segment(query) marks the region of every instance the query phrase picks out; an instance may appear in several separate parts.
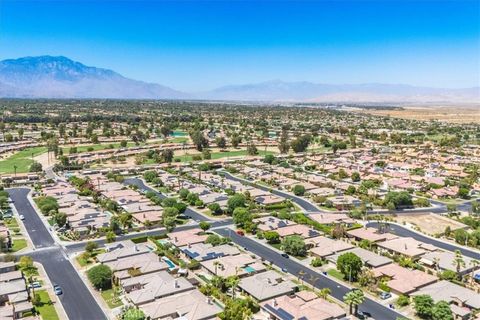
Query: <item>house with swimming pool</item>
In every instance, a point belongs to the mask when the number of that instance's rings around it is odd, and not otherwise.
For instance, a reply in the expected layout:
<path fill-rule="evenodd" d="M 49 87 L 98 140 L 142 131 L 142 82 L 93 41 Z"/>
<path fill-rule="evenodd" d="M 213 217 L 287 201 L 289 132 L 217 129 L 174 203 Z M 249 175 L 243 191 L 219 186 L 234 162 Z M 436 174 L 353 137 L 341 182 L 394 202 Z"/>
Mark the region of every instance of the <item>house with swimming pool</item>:
<path fill-rule="evenodd" d="M 225 278 L 227 277 L 234 276 L 243 277 L 262 272 L 266 270 L 266 266 L 258 259 L 251 256 L 251 255 L 242 253 L 237 255 L 221 257 L 214 259 L 208 260 L 201 262 L 202 267 L 210 273 L 210 274 L 220 276 Z"/>

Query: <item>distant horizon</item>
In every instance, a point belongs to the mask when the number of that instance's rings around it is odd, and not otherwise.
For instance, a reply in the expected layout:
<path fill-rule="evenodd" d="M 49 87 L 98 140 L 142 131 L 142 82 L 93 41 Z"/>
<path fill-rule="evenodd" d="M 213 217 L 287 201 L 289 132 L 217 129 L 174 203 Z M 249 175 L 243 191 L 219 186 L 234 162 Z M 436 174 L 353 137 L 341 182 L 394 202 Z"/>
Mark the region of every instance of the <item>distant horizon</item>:
<path fill-rule="evenodd" d="M 43 55 L 64 56 L 87 65 L 113 70 L 128 78 L 166 85 L 185 92 L 201 92 L 224 86 L 260 83 L 277 79 L 287 82 L 308 82 L 320 84 L 403 84 L 420 87 L 455 89 L 480 86 L 480 16 L 480 2 L 473 0 L 447 0 L 379 1 L 357 0 L 331 1 L 161 1 L 145 0 L 139 1 L 45 0 L 3 0 L 0 6 L 0 59 Z"/>
<path fill-rule="evenodd" d="M 221 88 L 225 87 L 236 86 L 242 86 L 255 85 L 267 83 L 274 83 L 278 82 L 283 83 L 307 83 L 319 85 L 335 85 L 339 86 L 360 85 L 377 85 L 400 86 L 421 87 L 437 89 L 465 89 L 480 88 L 480 84 L 476 86 L 468 87 L 444 87 L 422 86 L 418 86 L 407 83 L 366 82 L 358 83 L 338 83 L 316 82 L 309 81 L 303 80 L 298 80 L 286 81 L 282 79 L 271 79 L 263 81 L 244 83 L 226 83 L 217 87 L 209 88 L 205 90 L 199 91 L 182 91 L 188 93 L 201 93 L 206 91 L 210 91 Z M 92 67 L 106 70 L 115 72 L 124 77 L 129 78 L 129 77 L 123 74 L 111 69 L 105 68 L 101 66 L 97 66 L 86 64 L 81 61 L 74 60 L 67 56 L 63 55 L 55 55 L 43 54 L 45 55 L 33 56 L 26 56 L 2 59 L 0 62 L 8 60 L 15 60 L 27 58 L 47 57 L 58 58 L 65 58 L 82 64 L 87 67 Z M 133 80 L 140 81 L 148 83 L 164 85 L 173 89 L 178 89 L 173 86 L 167 83 L 148 82 L 142 79 L 138 79 L 130 78 Z"/>

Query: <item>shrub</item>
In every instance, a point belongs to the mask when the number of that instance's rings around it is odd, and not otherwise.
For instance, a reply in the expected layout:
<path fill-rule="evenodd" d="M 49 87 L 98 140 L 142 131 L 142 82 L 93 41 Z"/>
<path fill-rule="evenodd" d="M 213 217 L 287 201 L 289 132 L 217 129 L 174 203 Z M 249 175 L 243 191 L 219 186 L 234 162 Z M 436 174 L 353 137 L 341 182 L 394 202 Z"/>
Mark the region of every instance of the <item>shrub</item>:
<path fill-rule="evenodd" d="M 409 305 L 410 301 L 410 300 L 407 296 L 403 295 L 400 295 L 397 299 L 396 304 L 397 302 L 397 305 L 401 306 L 401 307 Z"/>
<path fill-rule="evenodd" d="M 305 187 L 302 185 L 295 185 L 292 190 L 295 195 L 298 196 L 303 196 L 305 192 Z"/>

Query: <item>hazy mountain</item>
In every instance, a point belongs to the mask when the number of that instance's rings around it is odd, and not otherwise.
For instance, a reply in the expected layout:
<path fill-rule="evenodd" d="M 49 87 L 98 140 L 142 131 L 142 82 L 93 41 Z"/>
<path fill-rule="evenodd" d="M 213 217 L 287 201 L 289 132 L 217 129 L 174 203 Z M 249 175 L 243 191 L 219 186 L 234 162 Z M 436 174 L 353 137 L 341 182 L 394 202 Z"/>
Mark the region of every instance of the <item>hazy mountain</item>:
<path fill-rule="evenodd" d="M 278 80 L 255 84 L 224 86 L 203 94 L 207 97 L 212 98 L 230 100 L 280 100 L 330 102 L 480 102 L 480 87 L 461 89 L 447 89 L 411 86 L 398 84 L 376 84 L 378 83 L 351 85 L 347 84 L 343 85 L 319 84 L 308 82 L 285 82 Z"/>
<path fill-rule="evenodd" d="M 165 86 L 128 79 L 111 70 L 86 66 L 81 63 L 73 61 L 65 57 L 40 56 L 38 57 L 27 57 L 0 61 L 0 96 L 7 97 L 24 97 L 33 98 L 37 97 L 52 98 L 146 98 L 152 99 L 167 98 L 184 98 L 189 96 Z"/>
<path fill-rule="evenodd" d="M 224 86 L 210 91 L 190 94 L 178 91 L 162 85 L 128 79 L 111 70 L 86 66 L 79 62 L 73 61 L 65 57 L 41 56 L 37 57 L 27 57 L 0 61 L 0 97 L 35 98 L 110 98 L 143 99 L 179 99 L 188 98 L 222 100 L 299 101 L 322 102 L 390 102 L 394 103 L 405 102 L 431 102 L 440 103 L 463 102 L 480 102 L 480 88 L 448 89 L 372 83 L 373 84 L 343 85 L 319 84 L 308 82 L 285 82 L 278 80 L 252 84 Z"/>

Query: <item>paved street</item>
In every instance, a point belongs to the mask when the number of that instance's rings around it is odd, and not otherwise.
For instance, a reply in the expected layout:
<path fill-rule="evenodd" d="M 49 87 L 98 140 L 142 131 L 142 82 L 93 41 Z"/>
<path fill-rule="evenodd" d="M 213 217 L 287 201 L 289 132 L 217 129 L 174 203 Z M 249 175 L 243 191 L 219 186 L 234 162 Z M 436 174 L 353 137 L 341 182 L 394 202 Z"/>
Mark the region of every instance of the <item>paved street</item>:
<path fill-rule="evenodd" d="M 315 272 L 292 259 L 285 258 L 275 251 L 247 237 L 237 235 L 234 231 L 226 228 L 213 230 L 217 233 L 225 237 L 230 237 L 235 243 L 253 253 L 276 265 L 281 268 L 286 268 L 289 273 L 298 276 L 301 272 L 304 272 L 303 280 L 309 283 L 320 289 L 326 287 L 330 288 L 332 296 L 343 301 L 343 296 L 351 289 L 340 284 L 319 272 Z M 403 315 L 370 299 L 366 299 L 359 309 L 371 313 L 375 319 L 388 320 L 394 320 Z"/>
<path fill-rule="evenodd" d="M 42 263 L 53 282 L 62 286 L 65 292 L 61 300 L 70 319 L 104 319 L 105 315 L 91 295 L 87 288 L 68 260 L 66 254 L 83 251 L 85 244 L 81 243 L 68 244 L 65 251 L 55 244 L 54 240 L 41 220 L 27 199 L 28 188 L 18 188 L 8 190 L 20 213 L 25 216 L 25 224 L 34 244 L 39 250 L 30 254 L 34 259 Z M 278 252 L 251 239 L 237 235 L 234 231 L 225 227 L 232 224 L 232 219 L 227 219 L 216 221 L 210 219 L 189 207 L 184 213 L 197 222 L 207 220 L 211 223 L 213 231 L 223 236 L 230 237 L 233 242 L 282 268 L 286 268 L 289 273 L 298 276 L 300 272 L 304 272 L 303 280 L 319 288 L 329 287 L 334 297 L 340 300 L 351 289 L 320 273 L 313 271 L 292 259 L 287 259 L 281 256 Z M 432 239 L 397 225 L 391 225 L 391 232 L 403 237 L 412 237 L 420 241 L 433 244 L 441 248 L 452 251 L 459 248 L 464 255 L 478 259 L 480 258 L 478 253 Z M 392 320 L 402 316 L 395 311 L 371 299 L 367 299 L 360 307 L 361 310 L 369 312 L 377 319 Z M 290 199 L 305 209 L 306 213 L 319 211 L 314 205 L 302 199 L 280 191 L 272 190 L 275 194 Z M 116 240 L 123 240 L 143 236 L 153 236 L 165 233 L 165 229 L 155 230 L 118 236 Z M 123 182 L 127 185 L 137 185 L 139 189 L 153 191 L 161 198 L 165 198 L 164 195 L 144 184 L 140 178 L 128 178 Z M 175 230 L 184 230 L 198 227 L 197 223 L 180 226 Z M 102 247 L 105 243 L 104 239 L 94 240 Z M 228 174 L 227 178 L 244 182 L 243 180 L 232 176 Z M 367 226 L 378 227 L 378 223 L 370 222 Z M 264 190 L 269 188 L 258 185 Z"/>
<path fill-rule="evenodd" d="M 61 286 L 63 290 L 63 294 L 60 299 L 69 319 L 74 320 L 101 320 L 107 318 L 76 271 L 66 256 L 62 248 L 55 244 L 54 240 L 49 232 L 27 198 L 29 189 L 25 188 L 15 188 L 7 190 L 11 197 L 17 210 L 20 214 L 25 216 L 24 224 L 35 247 L 40 250 L 29 253 L 34 259 L 42 264 L 46 272 L 53 284 L 57 284 Z"/>
<path fill-rule="evenodd" d="M 423 235 L 403 227 L 398 225 L 388 225 L 388 232 L 395 234 L 402 237 L 411 237 L 417 240 L 434 245 L 445 250 L 453 251 L 457 250 L 457 249 L 461 251 L 463 255 L 472 258 L 479 260 L 480 258 L 480 254 L 476 251 L 463 248 L 463 247 L 437 240 Z M 368 222 L 367 226 L 376 228 L 378 229 L 380 227 L 378 222 Z"/>
<path fill-rule="evenodd" d="M 279 190 L 272 189 L 268 187 L 256 184 L 255 185 L 256 188 L 266 191 L 270 191 L 271 193 L 276 195 L 290 200 L 301 207 L 304 211 L 309 212 L 318 212 L 323 211 L 308 201 L 300 197 L 298 197 L 289 193 L 283 192 Z M 229 173 L 225 171 L 222 171 L 226 178 L 246 184 L 254 185 L 254 183 L 250 181 L 234 176 Z"/>
<path fill-rule="evenodd" d="M 33 243 L 36 248 L 41 248 L 53 246 L 55 242 L 48 230 L 47 231 L 43 222 L 34 209 L 29 200 L 28 202 L 27 196 L 31 189 L 25 188 L 16 188 L 14 189 L 8 189 L 9 196 L 14 202 L 15 207 L 19 214 L 25 216 L 24 224 L 27 231 Z"/>

